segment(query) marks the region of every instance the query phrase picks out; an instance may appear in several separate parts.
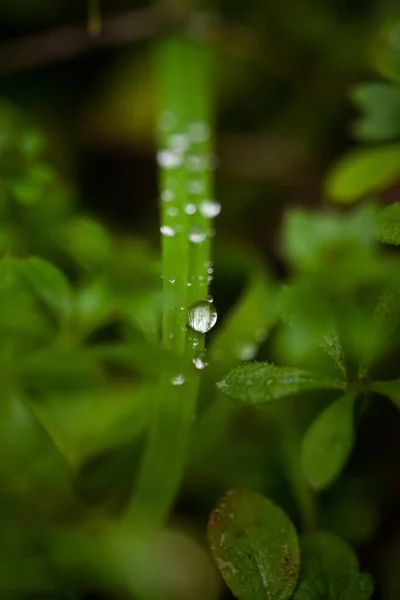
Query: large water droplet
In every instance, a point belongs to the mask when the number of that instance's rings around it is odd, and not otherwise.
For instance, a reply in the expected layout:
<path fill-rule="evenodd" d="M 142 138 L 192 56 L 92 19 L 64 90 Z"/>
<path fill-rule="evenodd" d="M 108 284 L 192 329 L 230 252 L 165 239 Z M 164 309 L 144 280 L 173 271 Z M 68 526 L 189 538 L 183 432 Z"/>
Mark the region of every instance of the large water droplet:
<path fill-rule="evenodd" d="M 188 308 L 187 315 L 187 322 L 189 327 L 198 332 L 203 333 L 210 331 L 217 321 L 217 311 L 213 305 L 205 300 L 194 303 Z"/>
<path fill-rule="evenodd" d="M 201 243 L 206 239 L 207 235 L 206 231 L 198 227 L 193 227 L 189 232 L 188 236 L 190 241 L 193 243 Z"/>
<path fill-rule="evenodd" d="M 164 235 L 168 237 L 171 237 L 175 235 L 175 230 L 171 227 L 167 225 L 164 225 L 160 227 L 160 231 L 162 235 Z"/>
<path fill-rule="evenodd" d="M 184 375 L 180 374 L 175 375 L 171 380 L 172 385 L 177 386 L 183 385 L 185 383 L 185 379 Z"/>
<path fill-rule="evenodd" d="M 204 352 L 201 353 L 192 359 L 194 360 L 192 361 L 196 369 L 201 370 L 205 369 L 208 365 L 208 364 L 205 359 L 205 355 Z"/>
<path fill-rule="evenodd" d="M 204 200 L 200 205 L 200 211 L 203 216 L 207 218 L 211 218 L 215 217 L 220 213 L 221 209 L 221 205 L 219 202 L 212 200 Z"/>

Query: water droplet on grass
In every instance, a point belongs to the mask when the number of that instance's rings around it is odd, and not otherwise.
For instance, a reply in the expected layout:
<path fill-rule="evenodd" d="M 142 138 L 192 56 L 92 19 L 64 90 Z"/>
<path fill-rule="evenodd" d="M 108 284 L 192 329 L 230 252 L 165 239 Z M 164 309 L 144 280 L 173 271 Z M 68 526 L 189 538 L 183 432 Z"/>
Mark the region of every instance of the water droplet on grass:
<path fill-rule="evenodd" d="M 204 353 L 201 353 L 192 359 L 194 360 L 192 361 L 196 369 L 201 370 L 205 369 L 208 365 L 209 364 L 205 361 L 205 357 Z"/>
<path fill-rule="evenodd" d="M 174 196 L 173 192 L 170 190 L 163 190 L 161 193 L 161 200 L 165 202 L 169 202 L 173 200 Z"/>
<path fill-rule="evenodd" d="M 198 227 L 193 227 L 189 232 L 188 236 L 190 241 L 193 243 L 201 243 L 205 240 L 207 236 L 206 232 L 202 229 Z"/>
<path fill-rule="evenodd" d="M 183 385 L 185 382 L 185 377 L 181 374 L 177 374 L 179 375 L 174 376 L 171 380 L 172 385 L 177 386 Z"/>
<path fill-rule="evenodd" d="M 176 167 L 180 165 L 182 160 L 180 155 L 176 153 L 172 152 L 168 150 L 162 150 L 157 153 L 157 161 L 160 166 L 166 168 L 172 168 Z"/>
<path fill-rule="evenodd" d="M 167 225 L 164 225 L 160 227 L 160 231 L 162 235 L 164 235 L 168 237 L 171 237 L 175 235 L 175 230 L 171 227 Z"/>
<path fill-rule="evenodd" d="M 203 216 L 207 218 L 213 218 L 220 214 L 221 209 L 221 205 L 219 202 L 212 200 L 204 200 L 200 205 L 200 211 Z"/>
<path fill-rule="evenodd" d="M 206 333 L 212 329 L 217 320 L 217 312 L 214 306 L 206 300 L 203 300 L 195 303 L 188 308 L 187 315 L 187 322 L 189 327 L 198 332 L 202 333 Z"/>
<path fill-rule="evenodd" d="M 205 123 L 201 122 L 193 123 L 189 126 L 189 136 L 192 142 L 197 143 L 203 143 L 209 139 L 211 134 L 209 126 Z"/>
<path fill-rule="evenodd" d="M 175 277 L 170 277 L 169 280 L 170 283 L 173 284 L 174 284 L 176 280 Z"/>
<path fill-rule="evenodd" d="M 185 206 L 185 213 L 189 215 L 194 214 L 196 211 L 196 205 L 192 203 L 190 203 Z"/>

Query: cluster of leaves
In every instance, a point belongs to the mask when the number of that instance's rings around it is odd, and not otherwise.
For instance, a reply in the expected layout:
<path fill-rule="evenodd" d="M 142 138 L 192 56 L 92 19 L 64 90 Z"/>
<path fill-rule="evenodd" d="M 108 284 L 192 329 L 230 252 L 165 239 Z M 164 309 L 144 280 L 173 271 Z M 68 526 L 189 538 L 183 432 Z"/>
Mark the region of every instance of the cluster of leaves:
<path fill-rule="evenodd" d="M 358 84 L 353 91 L 351 97 L 354 104 L 361 113 L 353 128 L 354 137 L 368 144 L 352 150 L 342 157 L 326 181 L 326 194 L 331 200 L 341 203 L 351 203 L 363 197 L 380 192 L 397 183 L 400 178 L 400 52 L 400 22 L 397 17 L 384 25 L 373 46 L 371 58 L 372 66 L 381 77 L 380 81 Z"/>
<path fill-rule="evenodd" d="M 368 574 L 360 573 L 358 562 L 352 550 L 342 541 L 332 534 L 321 532 L 302 535 L 299 540 L 294 527 L 284 512 L 267 498 L 250 491 L 232 489 L 222 499 L 211 515 L 208 526 L 208 539 L 214 557 L 228 585 L 239 600 L 258 599 L 301 600 L 370 600 L 374 588 L 372 579 Z"/>

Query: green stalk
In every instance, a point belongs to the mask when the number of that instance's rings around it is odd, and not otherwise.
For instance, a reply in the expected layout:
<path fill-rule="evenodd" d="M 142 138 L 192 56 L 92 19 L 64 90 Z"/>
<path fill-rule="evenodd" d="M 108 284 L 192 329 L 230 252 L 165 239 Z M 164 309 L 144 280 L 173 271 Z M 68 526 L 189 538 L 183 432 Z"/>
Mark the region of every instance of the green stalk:
<path fill-rule="evenodd" d="M 212 197 L 211 150 L 211 50 L 180 38 L 172 37 L 163 40 L 159 45 L 157 61 L 161 95 L 159 122 L 159 144 L 158 159 L 160 178 L 162 256 L 163 266 L 163 304 L 162 343 L 184 359 L 185 371 L 172 378 L 165 376 L 154 388 L 151 400 L 149 431 L 129 516 L 137 526 L 157 528 L 162 525 L 173 503 L 183 475 L 188 449 L 188 443 L 195 412 L 199 380 L 199 374 L 192 363 L 193 358 L 203 350 L 205 335 L 187 328 L 187 309 L 195 302 L 207 299 L 209 285 L 211 221 L 210 214 L 217 212 L 218 204 L 209 204 Z"/>

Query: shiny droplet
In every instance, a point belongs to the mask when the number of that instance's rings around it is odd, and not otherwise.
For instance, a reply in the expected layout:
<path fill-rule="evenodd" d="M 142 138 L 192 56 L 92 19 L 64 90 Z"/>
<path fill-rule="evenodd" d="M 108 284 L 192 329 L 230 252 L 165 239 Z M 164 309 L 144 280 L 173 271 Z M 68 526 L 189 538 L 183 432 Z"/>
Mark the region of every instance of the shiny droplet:
<path fill-rule="evenodd" d="M 202 300 L 193 304 L 188 308 L 187 315 L 187 324 L 194 330 L 201 333 L 206 333 L 212 329 L 217 320 L 217 312 L 214 306 L 206 300 Z"/>
<path fill-rule="evenodd" d="M 221 209 L 221 205 L 219 202 L 212 200 L 204 200 L 200 205 L 200 211 L 203 216 L 207 218 L 213 218 L 220 214 Z"/>
<path fill-rule="evenodd" d="M 171 227 L 167 225 L 164 225 L 160 227 L 160 231 L 162 235 L 164 235 L 168 237 L 171 237 L 175 235 L 175 230 Z"/>
<path fill-rule="evenodd" d="M 166 168 L 171 168 L 178 167 L 181 163 L 181 156 L 177 153 L 167 150 L 162 150 L 157 153 L 157 161 L 160 166 Z"/>
<path fill-rule="evenodd" d="M 193 227 L 189 232 L 188 236 L 190 241 L 193 243 L 201 243 L 205 240 L 207 236 L 206 231 L 198 227 Z"/>
<path fill-rule="evenodd" d="M 185 206 L 185 213 L 189 215 L 194 214 L 196 211 L 196 206 L 194 203 L 190 203 Z"/>
<path fill-rule="evenodd" d="M 192 361 L 196 369 L 201 370 L 205 369 L 208 365 L 208 364 L 205 359 L 205 354 L 203 353 L 201 353 L 192 359 L 194 360 Z"/>
<path fill-rule="evenodd" d="M 175 277 L 169 277 L 169 282 L 172 284 L 174 284 L 176 280 Z"/>
<path fill-rule="evenodd" d="M 177 386 L 183 385 L 185 382 L 185 377 L 181 374 L 177 374 L 179 375 L 174 376 L 171 380 L 172 385 Z"/>

